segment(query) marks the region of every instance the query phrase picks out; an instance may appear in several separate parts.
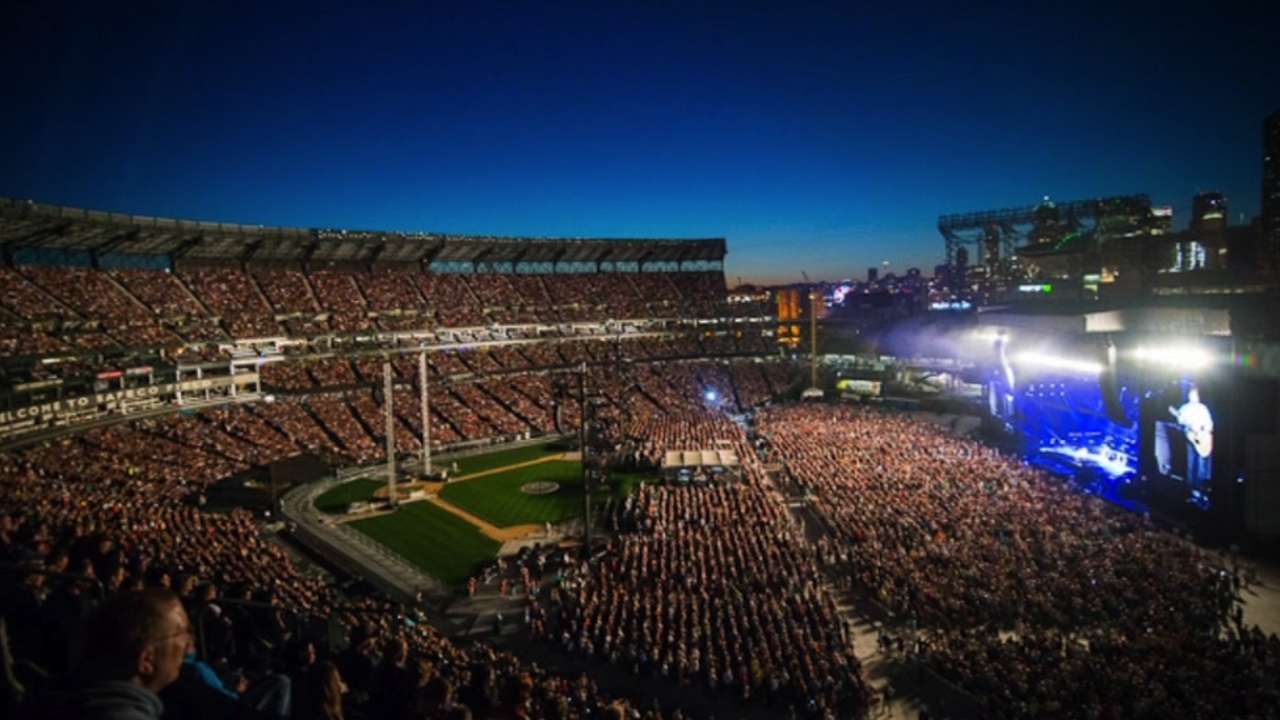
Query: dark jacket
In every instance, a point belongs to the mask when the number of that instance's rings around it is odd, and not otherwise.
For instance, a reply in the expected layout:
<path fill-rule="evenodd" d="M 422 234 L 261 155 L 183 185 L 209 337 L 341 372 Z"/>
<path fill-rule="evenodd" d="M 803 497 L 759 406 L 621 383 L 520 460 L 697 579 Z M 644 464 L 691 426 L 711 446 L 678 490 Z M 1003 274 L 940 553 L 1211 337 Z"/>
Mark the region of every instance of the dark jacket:
<path fill-rule="evenodd" d="M 159 697 L 150 690 L 128 682 L 120 681 L 100 681 L 67 691 L 51 698 L 49 702 L 37 704 L 28 717 L 44 720 L 60 720 L 64 718 L 81 718 L 85 720 L 157 720 L 163 713 L 163 705 Z"/>

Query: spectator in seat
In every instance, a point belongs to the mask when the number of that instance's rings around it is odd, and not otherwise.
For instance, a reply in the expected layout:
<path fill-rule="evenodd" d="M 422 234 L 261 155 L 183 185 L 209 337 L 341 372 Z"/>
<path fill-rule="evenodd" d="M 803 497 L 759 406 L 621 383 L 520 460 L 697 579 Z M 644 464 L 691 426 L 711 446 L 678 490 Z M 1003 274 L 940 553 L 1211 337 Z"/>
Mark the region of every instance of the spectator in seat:
<path fill-rule="evenodd" d="M 238 670 L 221 674 L 212 666 L 192 655 L 185 658 L 179 679 L 160 694 L 170 715 L 197 720 L 220 720 L 232 718 L 253 718 L 286 720 L 290 717 L 291 681 L 287 676 L 268 672 L 251 685 L 248 677 Z"/>
<path fill-rule="evenodd" d="M 378 700 L 386 717 L 402 717 L 412 699 L 412 695 L 417 683 L 411 661 L 408 642 L 402 637 L 396 637 L 388 643 L 387 650 L 378 678 L 380 689 Z"/>
<path fill-rule="evenodd" d="M 340 720 L 344 717 L 343 704 L 343 696 L 348 690 L 336 665 L 330 661 L 312 663 L 303 673 L 294 704 L 292 717 L 296 720 Z"/>
<path fill-rule="evenodd" d="M 193 649 L 192 627 L 179 598 L 169 590 L 149 589 L 141 591 L 120 593 L 107 600 L 93 615 L 86 630 L 82 663 L 69 688 L 52 702 L 33 708 L 32 716 L 38 718 L 83 718 L 89 720 L 147 720 L 163 716 L 163 705 L 157 693 L 178 679 L 184 657 Z"/>

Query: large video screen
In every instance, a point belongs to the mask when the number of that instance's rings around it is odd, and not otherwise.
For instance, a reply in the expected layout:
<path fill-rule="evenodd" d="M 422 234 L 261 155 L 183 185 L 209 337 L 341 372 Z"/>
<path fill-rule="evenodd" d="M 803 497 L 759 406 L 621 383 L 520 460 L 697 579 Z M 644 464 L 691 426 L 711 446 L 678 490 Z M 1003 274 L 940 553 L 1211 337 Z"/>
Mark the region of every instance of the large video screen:
<path fill-rule="evenodd" d="M 986 387 L 988 410 L 1007 436 L 1016 440 L 1023 455 L 1031 463 L 1057 473 L 1075 477 L 1088 484 L 1098 483 L 1100 492 L 1107 492 L 1116 482 L 1132 478 L 1139 470 L 1141 396 L 1128 385 L 1105 386 L 1098 378 L 1042 373 L 1011 384 L 1012 371 L 995 372 Z"/>
<path fill-rule="evenodd" d="M 1210 374 L 1202 378 L 1163 376 L 1147 373 L 1118 378 L 1085 376 L 1043 371 L 1015 378 L 1013 369 L 1005 365 L 991 373 L 985 388 L 987 408 L 994 423 L 1030 463 L 1069 477 L 1122 505 L 1143 504 L 1157 498 L 1203 510 L 1212 508 L 1217 467 L 1229 463 L 1220 446 L 1229 420 L 1226 392 Z M 1134 488 L 1124 487 L 1136 480 Z"/>
<path fill-rule="evenodd" d="M 1178 497 L 1201 509 L 1211 508 L 1216 454 L 1215 436 L 1220 434 L 1226 404 L 1215 386 L 1200 379 L 1183 377 L 1152 383 L 1144 393 L 1142 408 L 1144 431 L 1142 472 L 1152 484 L 1155 491 Z"/>

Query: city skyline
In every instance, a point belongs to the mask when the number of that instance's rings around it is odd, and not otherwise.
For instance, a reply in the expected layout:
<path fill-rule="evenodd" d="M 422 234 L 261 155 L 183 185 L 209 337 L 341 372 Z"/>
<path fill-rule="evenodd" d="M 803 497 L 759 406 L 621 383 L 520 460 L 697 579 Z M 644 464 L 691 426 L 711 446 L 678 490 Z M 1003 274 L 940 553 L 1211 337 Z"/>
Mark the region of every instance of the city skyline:
<path fill-rule="evenodd" d="M 433 9 L 417 13 L 313 7 L 305 16 L 274 7 L 256 14 L 159 5 L 130 13 L 20 5 L 3 52 L 22 102 L 0 124 L 16 146 L 0 163 L 0 195 L 121 212 L 270 225 L 529 236 L 727 237 L 726 279 L 767 282 L 858 277 L 887 258 L 895 271 L 941 263 L 940 214 L 1119 194 L 1148 193 L 1154 204 L 1175 207 L 1175 228 L 1186 227 L 1193 194 L 1216 189 L 1227 197 L 1232 225 L 1260 213 L 1263 117 L 1280 109 L 1280 93 L 1269 73 L 1280 61 L 1258 8 L 1220 15 L 1206 34 L 1196 12 L 1109 10 L 1104 24 L 1081 13 L 1051 19 L 990 10 L 959 18 L 923 9 L 918 16 L 885 16 L 809 5 L 784 13 L 760 7 Z"/>

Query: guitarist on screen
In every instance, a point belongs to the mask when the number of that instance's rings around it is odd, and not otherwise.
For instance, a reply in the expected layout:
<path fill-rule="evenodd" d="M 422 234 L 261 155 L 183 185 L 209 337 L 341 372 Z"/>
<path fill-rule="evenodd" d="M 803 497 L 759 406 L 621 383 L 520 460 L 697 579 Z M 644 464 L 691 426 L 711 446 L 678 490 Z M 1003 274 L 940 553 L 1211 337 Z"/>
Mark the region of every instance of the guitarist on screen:
<path fill-rule="evenodd" d="M 1198 388 L 1192 384 L 1187 391 L 1187 400 L 1179 409 L 1169 408 L 1184 432 L 1188 443 L 1187 454 L 1187 482 L 1194 487 L 1203 486 L 1209 483 L 1212 472 L 1211 457 L 1213 449 L 1213 420 L 1210 411 L 1200 400 Z"/>

